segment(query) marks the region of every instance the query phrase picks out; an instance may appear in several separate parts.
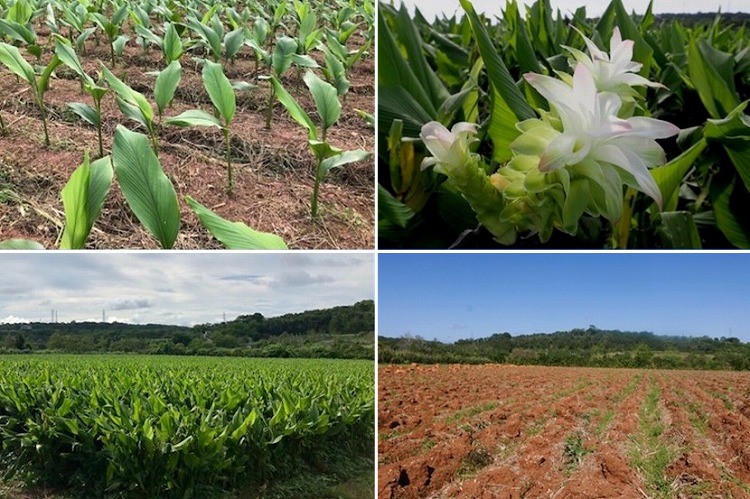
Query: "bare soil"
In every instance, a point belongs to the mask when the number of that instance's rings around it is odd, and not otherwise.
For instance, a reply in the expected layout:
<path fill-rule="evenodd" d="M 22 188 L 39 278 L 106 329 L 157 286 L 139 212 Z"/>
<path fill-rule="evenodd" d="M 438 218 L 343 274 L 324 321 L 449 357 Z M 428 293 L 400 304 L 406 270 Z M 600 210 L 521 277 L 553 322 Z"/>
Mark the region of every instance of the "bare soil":
<path fill-rule="evenodd" d="M 750 498 L 750 373 L 666 371 L 485 365 L 481 366 L 384 366 L 379 367 L 378 423 L 379 441 L 378 496 L 383 498 L 450 497 L 479 498 L 511 498 L 534 497 L 575 498 L 711 497 Z"/>
<path fill-rule="evenodd" d="M 182 197 L 188 194 L 226 219 L 240 221 L 258 230 L 272 232 L 284 238 L 290 248 L 315 249 L 365 249 L 374 247 L 374 161 L 361 162 L 331 172 L 320 187 L 320 216 L 313 221 L 309 213 L 315 166 L 304 131 L 278 102 L 274 107 L 272 129 L 265 129 L 265 113 L 269 90 L 267 81 L 256 80 L 255 63 L 249 50 L 243 50 L 235 63 L 224 65 L 228 78 L 256 84 L 260 87 L 238 95 L 238 111 L 232 123 L 231 143 L 236 187 L 231 195 L 227 193 L 223 135 L 219 129 L 163 127 L 159 133 L 159 160 L 179 195 L 183 224 L 175 248 L 182 249 L 222 248 L 201 225 Z M 29 87 L 4 68 L 0 68 L 0 112 L 9 132 L 0 138 L 0 240 L 15 238 L 34 239 L 48 248 L 56 247 L 65 221 L 60 192 L 75 168 L 81 164 L 85 149 L 97 154 L 96 130 L 79 119 L 66 105 L 71 102 L 94 103 L 82 90 L 71 70 L 60 65 L 45 96 L 51 145 L 44 147 L 41 117 Z M 328 140 L 341 149 L 374 149 L 374 130 L 357 114 L 357 109 L 374 114 L 374 60 L 369 54 L 356 65 L 349 77 L 352 86 L 343 104 L 341 121 L 329 131 Z M 158 242 L 144 229 L 129 209 L 115 182 L 87 244 L 89 249 L 158 248 Z M 152 48 L 147 54 L 131 40 L 122 58 L 111 71 L 149 99 L 154 107 L 152 90 L 155 77 L 147 74 L 165 67 L 161 53 Z M 212 112 L 212 105 L 204 89 L 199 67 L 188 55 L 182 57 L 183 76 L 171 108 L 164 113 L 169 117 L 194 108 Z M 102 101 L 104 150 L 110 153 L 114 131 L 118 123 L 140 132 L 138 125 L 122 116 L 110 91 Z M 315 120 L 315 106 L 299 74 L 292 69 L 282 83 Z M 107 44 L 87 41 L 87 54 L 81 58 L 85 71 L 94 77 L 101 68 L 99 60 L 110 66 Z M 364 41 L 355 34 L 352 49 Z M 46 28 L 40 26 L 37 33 L 44 38 Z M 322 64 L 320 54 L 311 54 Z"/>

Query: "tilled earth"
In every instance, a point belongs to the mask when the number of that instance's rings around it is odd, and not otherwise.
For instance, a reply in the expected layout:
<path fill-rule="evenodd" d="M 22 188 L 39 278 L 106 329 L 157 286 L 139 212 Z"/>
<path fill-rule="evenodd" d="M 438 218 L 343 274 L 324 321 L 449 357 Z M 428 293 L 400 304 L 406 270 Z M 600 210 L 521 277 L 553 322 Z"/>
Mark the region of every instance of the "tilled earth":
<path fill-rule="evenodd" d="M 232 123 L 232 152 L 235 169 L 235 191 L 230 195 L 226 193 L 225 146 L 219 129 L 164 127 L 159 131 L 159 160 L 178 193 L 182 215 L 182 228 L 175 247 L 181 249 L 220 248 L 182 199 L 187 194 L 231 221 L 241 221 L 256 229 L 281 235 L 291 248 L 361 249 L 374 247 L 374 161 L 364 161 L 332 172 L 320 186 L 320 218 L 312 220 L 309 213 L 315 166 L 307 141 L 307 134 L 277 101 L 274 109 L 272 130 L 265 129 L 265 111 L 268 98 L 268 83 L 257 77 L 251 51 L 245 47 L 236 62 L 224 65 L 228 78 L 257 84 L 259 88 L 238 94 L 238 111 Z M 45 96 L 48 114 L 51 145 L 44 148 L 41 118 L 28 85 L 0 66 L 0 112 L 9 133 L 0 137 L 0 240 L 15 238 L 34 239 L 48 248 L 56 247 L 61 233 L 64 215 L 60 192 L 72 172 L 81 164 L 85 150 L 97 153 L 96 129 L 82 122 L 66 105 L 71 102 L 94 103 L 82 90 L 73 72 L 64 66 L 59 66 Z M 374 132 L 356 111 L 374 112 L 374 63 L 370 54 L 354 67 L 340 122 L 329 130 L 330 143 L 342 149 L 374 150 Z M 158 243 L 134 217 L 115 182 L 88 242 L 88 248 L 158 248 Z M 116 75 L 153 102 L 154 77 L 145 73 L 164 69 L 161 53 L 152 48 L 147 54 L 132 41 L 112 70 L 106 43 L 87 42 L 87 55 L 79 56 L 88 74 L 95 76 L 102 60 Z M 164 114 L 171 117 L 194 107 L 211 113 L 213 108 L 203 86 L 200 69 L 190 54 L 182 56 L 183 75 L 171 108 Z M 110 91 L 102 101 L 104 150 L 106 155 L 111 149 L 114 131 L 118 123 L 143 133 L 135 122 L 123 118 Z M 298 72 L 293 69 L 284 77 L 283 84 L 316 121 L 314 103 Z M 364 42 L 355 34 L 351 49 Z M 41 26 L 37 33 L 44 38 L 49 33 Z M 323 66 L 320 53 L 311 54 Z M 48 47 L 43 63 L 50 58 Z"/>
<path fill-rule="evenodd" d="M 638 370 L 487 365 L 481 366 L 385 366 L 379 366 L 379 452 L 378 491 L 381 498 L 445 497 L 498 498 L 544 497 L 567 498 L 719 497 L 736 498 L 750 497 L 750 373 Z"/>

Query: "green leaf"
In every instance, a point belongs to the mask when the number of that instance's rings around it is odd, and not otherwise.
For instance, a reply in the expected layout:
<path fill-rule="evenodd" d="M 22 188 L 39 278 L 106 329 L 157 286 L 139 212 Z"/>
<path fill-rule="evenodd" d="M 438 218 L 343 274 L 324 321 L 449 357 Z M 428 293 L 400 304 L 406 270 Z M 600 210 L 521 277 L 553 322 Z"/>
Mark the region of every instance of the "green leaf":
<path fill-rule="evenodd" d="M 688 70 L 691 81 L 710 116 L 716 119 L 723 118 L 740 104 L 736 94 L 733 77 L 734 69 L 734 60 L 731 54 L 722 52 L 714 48 L 705 40 L 701 39 L 700 41 L 691 40 L 688 49 Z"/>
<path fill-rule="evenodd" d="M 159 74 L 156 79 L 154 90 L 154 95 L 160 116 L 169 104 L 170 104 L 174 97 L 175 92 L 179 84 L 181 77 L 182 69 L 178 60 L 174 60 L 163 70 Z"/>
<path fill-rule="evenodd" d="M 35 241 L 23 239 L 8 239 L 10 240 L 0 241 L 0 250 L 45 250 L 44 246 Z"/>
<path fill-rule="evenodd" d="M 750 202 L 750 195 L 735 175 L 732 179 L 720 178 L 715 178 L 710 187 L 710 197 L 717 226 L 728 240 L 737 248 L 750 249 L 750 214 L 746 208 Z"/>
<path fill-rule="evenodd" d="M 165 119 L 164 122 L 167 125 L 172 125 L 184 127 L 193 126 L 215 126 L 219 128 L 223 128 L 222 123 L 214 116 L 201 110 L 187 110 L 179 115 Z"/>
<path fill-rule="evenodd" d="M 231 222 L 222 218 L 189 196 L 185 196 L 185 200 L 199 218 L 201 222 L 209 231 L 219 241 L 228 249 L 259 249 L 263 250 L 280 249 L 288 249 L 283 239 L 274 234 L 257 231 L 240 222 Z"/>
<path fill-rule="evenodd" d="M 287 36 L 282 36 L 276 40 L 272 56 L 272 68 L 275 76 L 280 77 L 291 67 L 292 61 L 292 55 L 296 53 L 297 47 L 297 41 Z"/>
<path fill-rule="evenodd" d="M 4 64 L 10 71 L 27 81 L 36 91 L 36 76 L 33 67 L 25 60 L 16 47 L 0 42 L 0 63 Z"/>
<path fill-rule="evenodd" d="M 131 108 L 136 108 L 126 112 L 127 107 L 118 105 L 123 113 L 132 118 L 142 122 L 147 126 L 153 122 L 153 108 L 147 100 L 144 95 L 134 90 L 113 74 L 107 67 L 102 64 L 102 69 L 104 77 L 111 89 L 117 94 L 118 98 Z M 139 117 L 132 111 L 138 111 Z"/>
<path fill-rule="evenodd" d="M 173 23 L 169 23 L 165 31 L 162 48 L 166 62 L 171 65 L 171 63 L 179 60 L 183 52 L 183 46 L 181 40 Z"/>
<path fill-rule="evenodd" d="M 96 110 L 90 106 L 84 103 L 76 102 L 68 103 L 68 107 L 77 115 L 92 126 L 99 127 L 100 123 L 100 117 Z"/>
<path fill-rule="evenodd" d="M 707 143 L 705 139 L 701 140 L 675 158 L 664 165 L 651 170 L 651 174 L 656 182 L 661 192 L 665 211 L 673 211 L 676 207 L 678 199 L 678 189 L 684 177 L 706 147 Z"/>
<path fill-rule="evenodd" d="M 326 130 L 339 119 L 341 112 L 341 105 L 339 101 L 336 88 L 321 79 L 311 71 L 308 71 L 303 78 L 311 93 L 315 102 L 318 114 L 323 122 L 323 126 Z"/>
<path fill-rule="evenodd" d="M 133 212 L 140 221 L 157 239 L 163 247 L 169 249 L 174 245 L 180 226 L 180 212 L 176 192 L 171 182 L 165 174 L 155 154 L 151 148 L 147 136 L 130 131 L 118 124 L 115 134 L 113 153 L 115 171 L 124 196 Z"/>
<path fill-rule="evenodd" d="M 230 123 L 235 113 L 236 107 L 236 99 L 233 87 L 224 73 L 221 65 L 210 61 L 205 61 L 202 74 L 204 85 L 212 102 L 221 115 L 224 119 L 226 124 Z"/>
<path fill-rule="evenodd" d="M 361 150 L 356 150 L 354 151 L 346 151 L 334 156 L 329 157 L 325 159 L 320 163 L 319 170 L 321 173 L 321 178 L 325 176 L 331 169 L 367 159 L 371 156 L 369 152 Z"/>
<path fill-rule="evenodd" d="M 55 52 L 62 63 L 74 70 L 79 77 L 83 78 L 85 82 L 92 86 L 96 85 L 89 75 L 84 70 L 73 48 L 66 43 L 59 40 L 56 43 L 56 48 Z"/>
<path fill-rule="evenodd" d="M 708 120 L 704 128 L 704 136 L 710 141 L 720 143 L 726 152 L 739 175 L 742 179 L 746 189 L 750 190 L 750 116 L 743 113 L 749 101 L 745 101 L 732 111 L 726 118 L 719 120 Z"/>
<path fill-rule="evenodd" d="M 235 57 L 243 45 L 245 40 L 244 33 L 244 29 L 240 28 L 230 32 L 225 36 L 224 40 L 225 52 L 225 56 L 227 59 L 231 59 Z"/>
<path fill-rule="evenodd" d="M 292 118 L 302 126 L 308 130 L 308 138 L 312 140 L 317 140 L 317 130 L 315 125 L 309 116 L 299 104 L 286 90 L 276 77 L 271 77 L 271 82 L 274 88 L 277 99 L 287 110 Z"/>
<path fill-rule="evenodd" d="M 397 199 L 382 185 L 378 184 L 378 213 L 379 225 L 386 223 L 395 225 L 401 228 L 405 228 L 414 216 L 415 212 Z"/>
<path fill-rule="evenodd" d="M 92 164 L 89 163 L 88 153 L 86 153 L 83 164 L 76 169 L 69 179 L 61 194 L 65 211 L 66 221 L 60 245 L 61 249 L 83 249 L 90 232 L 101 211 L 102 206 L 111 185 L 113 174 L 110 157 L 107 156 L 98 160 Z"/>
<path fill-rule="evenodd" d="M 701 249 L 701 242 L 696 225 L 691 213 L 682 211 L 673 211 L 669 212 L 663 212 L 658 215 L 661 223 L 658 230 L 666 247 L 673 249 Z"/>
<path fill-rule="evenodd" d="M 492 40 L 476 13 L 469 0 L 459 0 L 467 14 L 479 52 L 486 66 L 490 82 L 501 98 L 516 117 L 516 122 L 535 117 L 535 113 L 526 101 L 522 93 L 516 85 L 505 64 L 493 45 Z"/>

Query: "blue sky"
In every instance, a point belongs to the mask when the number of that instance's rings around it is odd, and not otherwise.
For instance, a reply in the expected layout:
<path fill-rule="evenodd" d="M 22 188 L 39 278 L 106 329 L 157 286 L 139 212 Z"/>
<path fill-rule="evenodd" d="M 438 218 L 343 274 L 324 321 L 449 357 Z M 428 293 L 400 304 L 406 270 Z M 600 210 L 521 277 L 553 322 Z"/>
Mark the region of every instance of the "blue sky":
<path fill-rule="evenodd" d="M 747 12 L 750 7 L 748 0 L 654 0 L 654 13 L 697 12 L 716 12 L 720 7 L 723 12 Z M 451 15 L 457 11 L 462 11 L 458 0 L 403 0 L 404 4 L 413 12 L 415 4 L 428 20 L 444 13 Z M 575 11 L 580 5 L 586 5 L 588 16 L 600 16 L 608 5 L 609 1 L 561 0 L 551 0 L 552 9 L 560 9 L 563 14 Z M 473 0 L 473 5 L 478 12 L 484 12 L 490 15 L 499 15 L 505 4 L 505 0 Z M 641 14 L 645 12 L 650 0 L 623 0 L 623 4 L 627 10 Z M 528 5 L 532 4 L 534 0 L 519 0 L 519 4 Z M 402 0 L 393 0 L 394 5 L 402 4 Z"/>
<path fill-rule="evenodd" d="M 407 333 L 441 341 L 485 337 L 495 333 L 508 332 L 514 335 L 562 330 L 593 325 L 603 329 L 610 328 L 631 331 L 651 331 L 658 334 L 725 336 L 734 336 L 750 342 L 750 254 L 693 253 L 689 254 L 662 253 L 554 254 L 512 254 L 499 252 L 478 254 L 457 253 L 443 254 L 380 254 L 378 264 L 378 327 L 380 336 L 398 336 Z"/>

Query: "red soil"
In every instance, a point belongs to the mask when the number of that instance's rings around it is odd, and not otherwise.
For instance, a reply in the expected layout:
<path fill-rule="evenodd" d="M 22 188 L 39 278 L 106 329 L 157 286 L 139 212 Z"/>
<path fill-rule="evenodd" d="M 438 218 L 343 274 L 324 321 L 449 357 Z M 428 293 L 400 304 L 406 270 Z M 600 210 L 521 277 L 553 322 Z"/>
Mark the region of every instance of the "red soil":
<path fill-rule="evenodd" d="M 706 372 L 697 376 L 691 372 L 504 366 L 380 366 L 379 371 L 379 463 L 378 482 L 379 498 L 442 497 L 501 498 L 540 497 L 573 498 L 714 497 L 750 497 L 750 419 L 741 410 L 750 406 L 750 373 Z M 638 462 L 650 459 L 661 446 L 669 450 L 669 463 L 657 470 L 658 480 Z M 643 447 L 653 431 L 648 421 L 658 422 L 658 432 L 649 449 Z M 648 414 L 647 396 L 658 393 L 657 407 Z"/>

